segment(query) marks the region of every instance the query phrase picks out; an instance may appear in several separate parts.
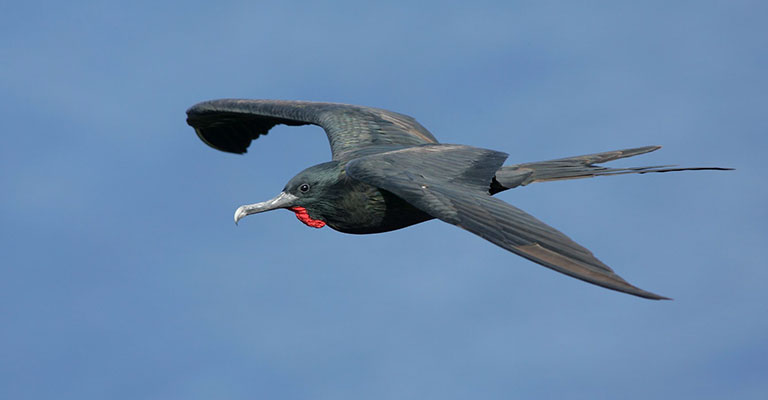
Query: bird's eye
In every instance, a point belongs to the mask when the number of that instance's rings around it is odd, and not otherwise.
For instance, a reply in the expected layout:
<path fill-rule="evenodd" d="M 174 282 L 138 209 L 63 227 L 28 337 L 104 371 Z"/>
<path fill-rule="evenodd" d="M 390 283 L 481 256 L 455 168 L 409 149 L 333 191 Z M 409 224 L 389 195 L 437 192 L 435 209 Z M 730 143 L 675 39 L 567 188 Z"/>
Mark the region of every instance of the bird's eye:
<path fill-rule="evenodd" d="M 304 193 L 308 192 L 310 188 L 308 184 L 302 184 L 299 188 L 299 190 L 303 193 Z"/>

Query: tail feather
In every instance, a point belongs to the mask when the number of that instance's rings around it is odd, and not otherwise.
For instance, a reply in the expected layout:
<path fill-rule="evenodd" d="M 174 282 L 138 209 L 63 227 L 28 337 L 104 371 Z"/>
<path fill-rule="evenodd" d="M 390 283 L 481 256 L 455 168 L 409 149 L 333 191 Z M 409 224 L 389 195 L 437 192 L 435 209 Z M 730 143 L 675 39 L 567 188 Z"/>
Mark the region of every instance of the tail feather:
<path fill-rule="evenodd" d="M 731 170 L 731 168 L 713 167 L 679 167 L 672 165 L 653 166 L 624 168 L 607 168 L 596 164 L 647 153 L 657 150 L 662 146 L 647 146 L 641 147 L 552 160 L 504 166 L 497 171 L 489 192 L 493 194 L 519 186 L 523 186 L 536 182 L 585 178 L 597 176 L 632 174 L 658 173 L 695 170 Z"/>

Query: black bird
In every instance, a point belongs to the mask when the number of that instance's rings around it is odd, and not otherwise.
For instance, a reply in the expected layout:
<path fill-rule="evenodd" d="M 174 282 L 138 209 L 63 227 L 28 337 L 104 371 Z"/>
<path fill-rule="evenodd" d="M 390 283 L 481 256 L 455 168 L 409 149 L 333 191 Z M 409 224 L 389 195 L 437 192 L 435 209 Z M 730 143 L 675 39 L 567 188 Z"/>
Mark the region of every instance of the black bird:
<path fill-rule="evenodd" d="M 632 168 L 606 168 L 595 164 L 655 151 L 661 146 L 649 146 L 539 162 L 502 166 L 508 155 L 502 152 L 463 145 L 440 144 L 431 133 L 410 116 L 375 108 L 344 104 L 298 101 L 221 99 L 199 103 L 187 110 L 187 122 L 205 143 L 218 150 L 244 154 L 251 142 L 278 124 L 296 126 L 310 124 L 317 125 L 325 129 L 332 151 L 332 161 L 309 167 L 290 180 L 279 195 L 269 201 L 241 206 L 235 212 L 235 222 L 248 215 L 280 208 L 292 210 L 301 221 L 311 227 L 320 228 L 326 225 L 345 233 L 364 234 L 391 231 L 436 218 L 465 229 L 507 250 L 554 270 L 603 287 L 650 299 L 668 299 L 629 284 L 590 252 L 560 232 L 521 210 L 491 196 L 502 191 L 536 182 L 609 175 L 690 170 L 722 170 L 727 168 L 674 168 L 666 165 Z"/>

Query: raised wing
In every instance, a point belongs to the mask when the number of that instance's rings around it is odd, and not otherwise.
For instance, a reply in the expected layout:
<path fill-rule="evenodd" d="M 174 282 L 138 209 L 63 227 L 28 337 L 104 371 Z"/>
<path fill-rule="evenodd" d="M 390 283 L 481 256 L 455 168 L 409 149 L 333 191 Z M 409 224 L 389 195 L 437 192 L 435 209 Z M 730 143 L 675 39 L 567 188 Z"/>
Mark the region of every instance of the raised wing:
<path fill-rule="evenodd" d="M 245 153 L 251 141 L 268 132 L 275 125 L 282 124 L 295 126 L 310 124 L 321 126 L 325 131 L 329 140 L 334 160 L 342 160 L 350 158 L 353 153 L 362 148 L 373 146 L 410 146 L 437 142 L 433 135 L 413 118 L 409 116 L 381 109 L 351 105 L 300 101 L 223 99 L 199 103 L 187 110 L 187 123 L 194 128 L 198 136 L 208 145 L 219 150 L 240 154 Z"/>
<path fill-rule="evenodd" d="M 507 157 L 502 153 L 467 146 L 445 145 L 427 145 L 372 155 L 350 161 L 346 167 L 347 175 L 392 192 L 421 210 L 439 219 L 472 232 L 501 247 L 554 270 L 591 283 L 611 289 L 650 299 L 666 299 L 661 296 L 638 288 L 625 281 L 599 260 L 588 250 L 573 241 L 562 233 L 519 209 L 489 195 L 488 191 L 495 172 Z"/>

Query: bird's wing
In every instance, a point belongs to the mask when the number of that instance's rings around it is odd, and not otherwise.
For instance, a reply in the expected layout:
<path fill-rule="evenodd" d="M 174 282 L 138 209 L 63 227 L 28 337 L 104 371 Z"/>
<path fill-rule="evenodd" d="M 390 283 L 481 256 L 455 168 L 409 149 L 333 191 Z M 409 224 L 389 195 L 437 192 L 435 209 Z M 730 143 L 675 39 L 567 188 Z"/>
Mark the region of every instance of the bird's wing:
<path fill-rule="evenodd" d="M 321 126 L 325 131 L 329 140 L 334 160 L 348 159 L 352 153 L 362 148 L 372 146 L 409 146 L 430 143 L 438 143 L 431 133 L 410 116 L 381 109 L 344 104 L 298 101 L 221 99 L 198 103 L 187 110 L 187 123 L 194 128 L 198 136 L 207 144 L 219 150 L 235 153 L 245 153 L 252 140 L 266 133 L 277 124 L 283 124 L 296 126 L 310 124 Z"/>
<path fill-rule="evenodd" d="M 494 173 L 504 161 L 506 154 L 467 146 L 449 145 L 426 145 L 362 157 L 351 161 L 346 166 L 346 172 L 351 177 L 394 193 L 419 209 L 439 219 L 467 230 L 507 250 L 554 270 L 591 283 L 611 289 L 650 299 L 666 299 L 661 296 L 640 289 L 625 281 L 599 260 L 588 250 L 573 241 L 562 233 L 521 210 L 489 195 L 488 190 Z"/>

